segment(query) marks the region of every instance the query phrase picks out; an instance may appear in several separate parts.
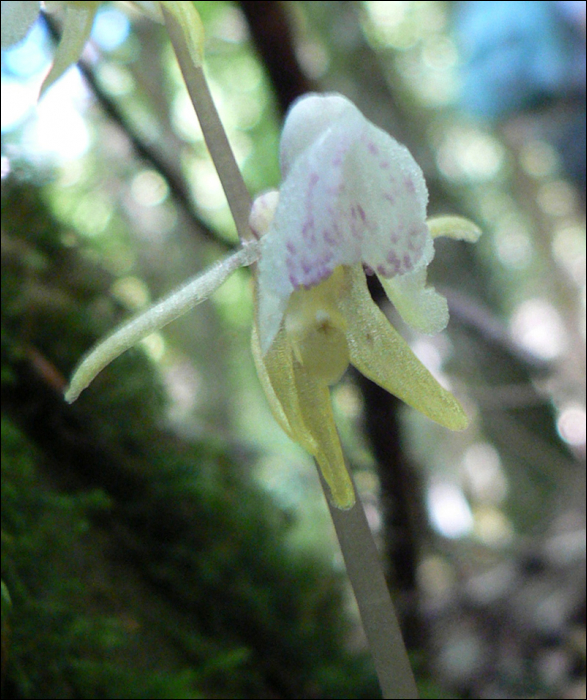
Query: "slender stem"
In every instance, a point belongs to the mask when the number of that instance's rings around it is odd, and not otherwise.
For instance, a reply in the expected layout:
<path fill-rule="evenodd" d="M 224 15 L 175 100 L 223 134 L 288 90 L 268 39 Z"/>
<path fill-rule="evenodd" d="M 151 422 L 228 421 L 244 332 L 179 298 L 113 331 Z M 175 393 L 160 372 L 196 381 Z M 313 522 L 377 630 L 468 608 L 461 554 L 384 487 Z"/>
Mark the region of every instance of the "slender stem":
<path fill-rule="evenodd" d="M 419 697 L 413 674 L 373 537 L 360 499 L 357 494 L 355 506 L 348 510 L 338 509 L 327 501 L 347 571 L 354 593 L 384 699 L 415 698 Z M 322 486 L 326 496 L 329 489 L 321 477 Z"/>
<path fill-rule="evenodd" d="M 251 239 L 253 235 L 249 226 L 249 219 L 252 203 L 251 197 L 246 187 L 209 89 L 202 66 L 196 66 L 185 43 L 182 29 L 173 15 L 166 10 L 162 3 L 163 11 L 169 35 L 191 99 L 195 109 L 207 146 L 226 195 L 239 237 L 243 240 Z"/>
<path fill-rule="evenodd" d="M 384 698 L 417 698 L 418 694 L 402 637 L 372 535 L 360 500 L 349 510 L 340 510 L 330 504 L 328 487 L 321 477 L 321 482 L 330 510 L 350 581 L 354 592 Z M 235 159 L 209 90 L 202 67 L 195 64 L 185 43 L 182 30 L 176 19 L 162 6 L 168 31 L 189 93 L 197 113 L 207 146 L 223 186 L 239 236 L 243 241 L 253 237 L 248 222 L 251 208 L 251 199 Z"/>

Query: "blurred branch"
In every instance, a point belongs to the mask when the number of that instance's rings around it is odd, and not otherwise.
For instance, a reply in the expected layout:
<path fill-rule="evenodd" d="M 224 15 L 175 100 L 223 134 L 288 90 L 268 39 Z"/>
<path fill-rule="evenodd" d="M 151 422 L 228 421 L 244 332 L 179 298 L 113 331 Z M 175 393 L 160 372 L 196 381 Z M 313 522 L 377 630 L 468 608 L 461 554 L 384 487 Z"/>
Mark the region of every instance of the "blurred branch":
<path fill-rule="evenodd" d="M 504 324 L 487 308 L 483 306 L 469 295 L 453 289 L 438 288 L 446 296 L 449 306 L 451 319 L 456 320 L 463 326 L 471 328 L 483 341 L 497 346 L 515 359 L 533 373 L 544 374 L 552 369 L 551 363 L 541 359 L 524 348 L 513 340 Z"/>
<path fill-rule="evenodd" d="M 95 73 L 89 64 L 81 58 L 76 65 L 83 76 L 103 111 L 124 133 L 130 141 L 137 156 L 152 166 L 165 180 L 172 196 L 196 231 L 205 238 L 226 249 L 231 249 L 236 247 L 219 236 L 207 226 L 194 210 L 190 194 L 183 177 L 166 162 L 163 156 L 144 139 L 131 122 L 124 114 L 119 105 L 101 87 Z M 46 13 L 40 13 L 54 42 L 59 42 L 60 33 L 53 18 L 49 17 Z"/>
<path fill-rule="evenodd" d="M 295 99 L 306 92 L 317 90 L 316 86 L 309 81 L 301 70 L 297 58 L 289 19 L 284 2 L 258 1 L 243 0 L 240 4 L 249 26 L 252 37 L 263 64 L 268 72 L 282 112 L 284 114 Z"/>

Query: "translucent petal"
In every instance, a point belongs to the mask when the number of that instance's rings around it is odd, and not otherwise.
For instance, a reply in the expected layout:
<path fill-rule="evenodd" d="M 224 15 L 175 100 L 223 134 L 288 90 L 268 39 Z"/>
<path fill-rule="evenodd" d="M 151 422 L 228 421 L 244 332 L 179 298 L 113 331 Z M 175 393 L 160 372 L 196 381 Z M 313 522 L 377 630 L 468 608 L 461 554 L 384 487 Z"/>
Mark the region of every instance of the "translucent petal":
<path fill-rule="evenodd" d="M 274 219 L 264 240 L 259 270 L 259 327 L 261 347 L 265 353 L 278 330 L 285 308 L 285 301 L 295 289 L 313 287 L 329 276 L 336 267 L 362 261 L 386 277 L 403 274 L 417 267 L 430 250 L 430 236 L 425 222 L 427 192 L 422 172 L 407 150 L 390 136 L 367 121 L 354 105 L 341 96 L 313 96 L 297 102 L 285 123 L 282 156 L 287 161 L 287 175 L 282 185 Z M 297 129 L 311 142 L 305 149 Z M 330 119 L 326 120 L 320 110 L 322 103 Z M 305 126 L 298 114 L 308 118 L 310 126 Z"/>
<path fill-rule="evenodd" d="M 22 0 L 9 2 L 3 1 L 1 4 L 1 45 L 2 49 L 8 48 L 23 40 L 37 18 L 40 10 L 40 2 L 31 0 L 22 2 Z"/>
<path fill-rule="evenodd" d="M 374 303 L 368 291 L 364 274 L 360 264 L 347 269 L 348 293 L 342 296 L 339 305 L 347 323 L 347 336 L 351 363 L 365 376 L 436 422 L 453 430 L 461 430 L 467 427 L 468 420 L 459 402 L 446 390 L 437 381 L 412 352 L 407 344 Z"/>
<path fill-rule="evenodd" d="M 64 74 L 66 70 L 78 61 L 86 43 L 90 36 L 96 12 L 100 3 L 96 1 L 87 2 L 71 3 L 66 4 L 66 12 L 62 35 L 54 57 L 53 64 L 41 87 L 41 97 L 51 85 Z"/>
<path fill-rule="evenodd" d="M 473 243 L 477 241 L 481 234 L 481 229 L 475 224 L 466 218 L 457 216 L 439 216 L 428 219 L 427 223 L 432 237 L 435 238 L 442 236 Z"/>
<path fill-rule="evenodd" d="M 447 326 L 449 318 L 448 304 L 444 296 L 436 292 L 434 288 L 426 285 L 427 268 L 423 267 L 412 272 L 389 279 L 383 277 L 379 278 L 388 297 L 406 323 L 415 329 L 428 334 L 435 334 L 441 331 Z"/>
<path fill-rule="evenodd" d="M 421 265 L 411 272 L 390 279 L 380 276 L 380 280 L 388 297 L 402 317 L 404 321 L 414 328 L 422 332 L 430 334 L 438 333 L 446 327 L 449 317 L 448 306 L 445 298 L 432 287 L 426 285 L 426 273 L 425 266 Z M 481 234 L 481 230 L 472 222 L 465 218 L 456 216 L 439 216 L 431 218 L 427 222 L 432 238 L 443 236 L 475 243 Z M 428 255 L 430 261 L 434 255 Z"/>

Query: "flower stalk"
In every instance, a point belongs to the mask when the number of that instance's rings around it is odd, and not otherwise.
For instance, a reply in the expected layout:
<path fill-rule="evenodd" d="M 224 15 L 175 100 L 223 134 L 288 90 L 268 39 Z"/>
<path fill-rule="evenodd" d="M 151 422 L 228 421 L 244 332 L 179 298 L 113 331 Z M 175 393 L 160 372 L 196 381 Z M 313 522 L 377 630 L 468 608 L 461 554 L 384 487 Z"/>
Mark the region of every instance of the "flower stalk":
<path fill-rule="evenodd" d="M 353 590 L 381 689 L 383 698 L 419 698 L 418 692 L 400 628 L 376 548 L 361 501 L 357 499 L 353 507 L 346 510 L 339 509 L 326 498 L 342 553 L 347 573 Z M 328 488 L 321 475 L 321 482 L 326 496 Z"/>
<path fill-rule="evenodd" d="M 241 241 L 250 240 L 252 236 L 249 223 L 252 201 L 243 179 L 215 105 L 205 77 L 202 63 L 203 45 L 199 55 L 185 40 L 185 22 L 189 22 L 192 26 L 202 22 L 192 3 L 174 3 L 184 6 L 183 12 L 189 15 L 181 20 L 162 3 L 162 9 L 165 22 L 186 86 L 195 110 L 204 136 L 205 142 L 223 187 L 238 234 Z"/>

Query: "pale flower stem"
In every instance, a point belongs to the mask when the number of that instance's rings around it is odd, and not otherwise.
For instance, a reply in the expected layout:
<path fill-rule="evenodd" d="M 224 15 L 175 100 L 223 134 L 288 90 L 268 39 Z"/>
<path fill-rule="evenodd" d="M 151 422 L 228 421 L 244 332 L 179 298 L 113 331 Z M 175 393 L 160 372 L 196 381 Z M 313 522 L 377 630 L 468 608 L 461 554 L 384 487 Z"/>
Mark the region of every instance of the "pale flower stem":
<path fill-rule="evenodd" d="M 253 238 L 249 223 L 252 201 L 235 158 L 211 95 L 202 66 L 196 66 L 186 46 L 182 30 L 174 16 L 162 7 L 169 35 L 192 102 L 194 106 L 208 149 L 224 190 L 239 237 L 243 241 Z"/>
<path fill-rule="evenodd" d="M 378 553 L 359 495 L 352 509 L 340 510 L 327 501 L 347 571 L 354 593 L 384 699 L 390 698 L 419 698 L 418 692 L 400 628 L 382 569 Z M 328 489 L 321 475 L 322 486 L 326 494 Z"/>

